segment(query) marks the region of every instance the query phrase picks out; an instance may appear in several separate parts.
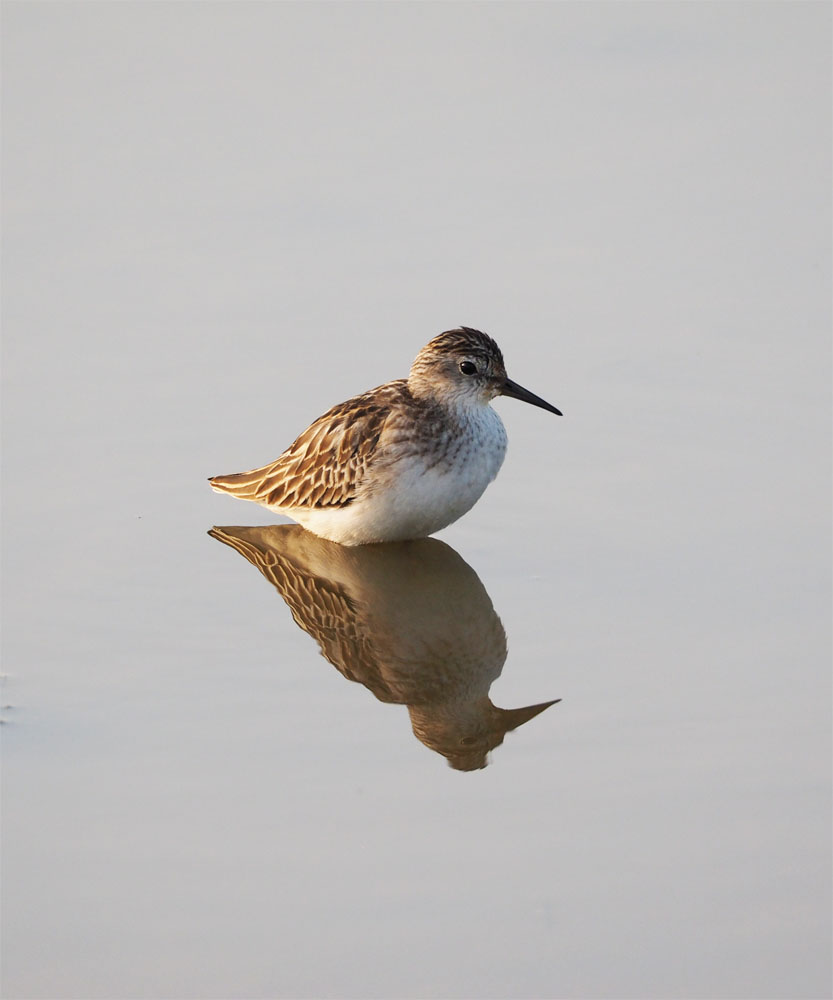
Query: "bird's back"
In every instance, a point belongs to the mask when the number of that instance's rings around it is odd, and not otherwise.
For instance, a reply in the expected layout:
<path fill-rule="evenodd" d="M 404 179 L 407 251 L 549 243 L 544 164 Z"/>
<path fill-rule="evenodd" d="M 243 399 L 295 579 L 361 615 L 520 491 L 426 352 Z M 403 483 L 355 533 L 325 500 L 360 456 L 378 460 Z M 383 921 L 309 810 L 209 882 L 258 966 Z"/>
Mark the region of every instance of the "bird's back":
<path fill-rule="evenodd" d="M 209 480 L 214 490 L 259 503 L 275 510 L 328 509 L 345 507 L 355 499 L 368 468 L 373 462 L 384 426 L 393 413 L 415 405 L 405 380 L 395 380 L 333 407 L 310 425 L 277 460 L 265 466 L 242 473 L 213 477 Z"/>

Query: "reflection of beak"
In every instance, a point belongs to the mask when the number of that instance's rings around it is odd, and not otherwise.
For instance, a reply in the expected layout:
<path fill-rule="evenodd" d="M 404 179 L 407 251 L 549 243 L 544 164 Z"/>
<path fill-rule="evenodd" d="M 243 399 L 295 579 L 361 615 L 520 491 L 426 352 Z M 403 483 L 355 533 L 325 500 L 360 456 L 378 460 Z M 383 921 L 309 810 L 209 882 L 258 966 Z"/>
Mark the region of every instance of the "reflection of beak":
<path fill-rule="evenodd" d="M 558 415 L 562 415 L 561 411 L 544 400 L 507 378 L 504 385 L 500 389 L 500 394 L 521 400 L 549 411 Z"/>
<path fill-rule="evenodd" d="M 502 724 L 506 731 L 513 730 L 529 721 L 546 709 L 560 701 L 562 699 L 555 699 L 555 700 L 540 704 L 516 709 L 500 709 Z"/>

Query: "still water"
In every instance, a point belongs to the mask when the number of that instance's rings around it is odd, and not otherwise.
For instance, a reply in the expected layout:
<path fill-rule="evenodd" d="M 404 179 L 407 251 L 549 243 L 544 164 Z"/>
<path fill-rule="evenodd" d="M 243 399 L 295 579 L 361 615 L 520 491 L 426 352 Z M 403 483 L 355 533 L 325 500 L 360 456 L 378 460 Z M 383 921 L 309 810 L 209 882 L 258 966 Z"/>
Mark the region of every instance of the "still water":
<path fill-rule="evenodd" d="M 819 4 L 6 4 L 3 11 L 4 147 L 2 992 L 7 998 L 814 998 L 830 996 L 830 6 Z M 495 400 L 510 439 L 506 465 L 475 508 L 435 539 L 349 551 L 320 541 L 255 506 L 210 492 L 208 475 L 267 464 L 329 406 L 407 372 L 415 353 L 436 334 L 463 323 L 485 330 L 502 346 L 509 376 L 565 411 L 561 418 L 510 399 Z"/>
<path fill-rule="evenodd" d="M 495 510 L 484 498 L 482 513 L 439 539 L 347 550 L 288 525 L 207 528 L 190 516 L 110 515 L 81 532 L 40 525 L 57 556 L 37 585 L 38 601 L 21 613 L 28 633 L 7 646 L 38 650 L 4 685 L 4 878 L 6 969 L 11 996 L 616 996 L 623 981 L 639 982 L 639 995 L 720 995 L 731 979 L 737 994 L 786 968 L 793 983 L 823 921 L 814 900 L 823 898 L 811 769 L 801 778 L 813 739 L 792 725 L 801 692 L 762 676 L 727 623 L 723 665 L 704 655 L 713 640 L 698 639 L 710 601 L 673 618 L 677 598 L 625 593 L 635 567 L 608 563 L 614 581 L 593 582 L 565 537 L 563 567 L 541 559 L 528 535 L 508 518 L 497 542 L 483 527 Z M 681 634 L 690 615 L 697 634 Z"/>

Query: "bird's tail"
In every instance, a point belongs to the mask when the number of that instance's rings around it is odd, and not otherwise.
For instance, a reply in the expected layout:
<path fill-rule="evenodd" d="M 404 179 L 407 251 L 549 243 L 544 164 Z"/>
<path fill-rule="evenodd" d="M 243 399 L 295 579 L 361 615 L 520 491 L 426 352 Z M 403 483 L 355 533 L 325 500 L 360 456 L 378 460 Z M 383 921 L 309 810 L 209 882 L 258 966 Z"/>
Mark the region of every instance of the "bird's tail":
<path fill-rule="evenodd" d="M 263 479 L 263 470 L 254 470 L 249 472 L 212 477 L 208 480 L 213 490 L 220 493 L 227 493 L 242 499 L 255 499 Z"/>

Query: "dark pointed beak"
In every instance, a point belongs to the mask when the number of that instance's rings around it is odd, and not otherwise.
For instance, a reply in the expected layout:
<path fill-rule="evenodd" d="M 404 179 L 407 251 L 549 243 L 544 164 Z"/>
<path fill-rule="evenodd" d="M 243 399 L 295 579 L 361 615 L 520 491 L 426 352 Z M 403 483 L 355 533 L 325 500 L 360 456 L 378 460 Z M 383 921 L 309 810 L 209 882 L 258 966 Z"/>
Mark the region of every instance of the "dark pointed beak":
<path fill-rule="evenodd" d="M 561 411 L 544 400 L 511 380 L 507 378 L 504 384 L 500 390 L 500 394 L 521 400 L 549 411 L 557 415 L 562 415 Z"/>

